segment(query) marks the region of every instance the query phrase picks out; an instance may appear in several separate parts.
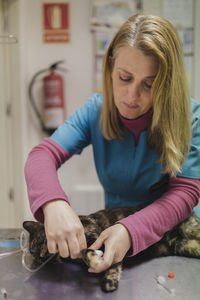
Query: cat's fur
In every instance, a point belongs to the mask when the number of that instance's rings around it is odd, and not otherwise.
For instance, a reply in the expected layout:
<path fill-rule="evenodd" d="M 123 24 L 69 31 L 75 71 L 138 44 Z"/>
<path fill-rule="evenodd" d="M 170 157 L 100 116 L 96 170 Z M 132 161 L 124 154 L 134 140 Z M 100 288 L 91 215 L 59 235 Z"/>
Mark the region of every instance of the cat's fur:
<path fill-rule="evenodd" d="M 166 233 L 162 239 L 158 242 L 144 251 L 142 252 L 149 257 L 171 256 L 176 255 L 196 258 L 200 258 L 200 219 L 195 215 L 193 214 L 183 222 L 176 226 L 170 231 Z M 88 247 L 97 239 L 101 232 L 119 220 L 131 214 L 135 213 L 139 209 L 128 207 L 122 208 L 111 208 L 99 211 L 93 214 L 86 216 L 79 216 L 84 228 Z M 32 221 L 24 221 L 23 226 L 30 234 L 29 249 L 35 260 L 42 262 L 46 260 L 49 256 L 47 246 L 45 233 L 43 225 Z M 101 286 L 104 291 L 109 292 L 117 290 L 122 268 L 122 262 L 113 265 L 104 272 L 102 276 Z M 87 249 L 82 252 L 82 259 L 87 265 L 93 267 L 100 262 L 98 255 L 92 250 Z M 56 260 L 60 259 L 58 255 Z"/>

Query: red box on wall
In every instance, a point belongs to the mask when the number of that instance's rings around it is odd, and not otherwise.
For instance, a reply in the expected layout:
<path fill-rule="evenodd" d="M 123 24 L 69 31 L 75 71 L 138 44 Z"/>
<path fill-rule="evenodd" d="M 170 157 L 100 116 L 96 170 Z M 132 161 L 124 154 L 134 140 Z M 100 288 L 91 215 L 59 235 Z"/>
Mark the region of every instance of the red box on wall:
<path fill-rule="evenodd" d="M 68 43 L 70 40 L 70 33 L 69 12 L 69 3 L 65 3 L 61 2 L 63 3 L 44 3 L 43 6 L 43 39 L 44 43 Z"/>

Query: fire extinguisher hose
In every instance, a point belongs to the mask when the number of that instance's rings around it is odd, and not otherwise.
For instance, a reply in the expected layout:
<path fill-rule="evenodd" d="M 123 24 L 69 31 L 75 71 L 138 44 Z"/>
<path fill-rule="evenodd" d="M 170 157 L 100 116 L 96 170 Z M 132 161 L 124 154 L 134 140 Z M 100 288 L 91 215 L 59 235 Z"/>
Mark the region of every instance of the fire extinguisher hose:
<path fill-rule="evenodd" d="M 40 113 L 34 100 L 33 91 L 33 87 L 37 77 L 43 73 L 47 72 L 50 69 L 48 68 L 46 69 L 44 69 L 37 72 L 33 77 L 29 85 L 29 89 L 28 90 L 29 94 L 29 98 L 32 106 L 37 116 L 43 131 L 46 131 L 46 129 Z"/>
<path fill-rule="evenodd" d="M 49 68 L 43 69 L 37 72 L 33 77 L 29 85 L 28 91 L 30 102 L 34 111 L 35 112 L 38 119 L 40 123 L 41 127 L 43 131 L 49 134 L 50 134 L 55 130 L 53 130 L 46 128 L 44 123 L 40 112 L 34 100 L 33 89 L 33 87 L 38 76 L 49 71 L 51 71 L 57 69 L 61 70 L 62 71 L 66 72 L 67 70 L 66 68 L 58 67 L 58 65 L 65 62 L 64 60 L 61 60 L 57 62 L 52 64 Z"/>

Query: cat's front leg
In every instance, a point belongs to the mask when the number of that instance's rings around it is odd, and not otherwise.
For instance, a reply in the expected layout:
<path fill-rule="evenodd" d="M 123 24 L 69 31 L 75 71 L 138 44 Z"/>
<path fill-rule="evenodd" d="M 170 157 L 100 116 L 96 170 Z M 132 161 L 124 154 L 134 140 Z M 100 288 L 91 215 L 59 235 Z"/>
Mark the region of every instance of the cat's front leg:
<path fill-rule="evenodd" d="M 122 262 L 118 262 L 120 263 L 117 263 L 108 268 L 104 273 L 101 282 L 101 287 L 103 291 L 107 292 L 111 292 L 117 289 L 120 279 L 122 268 Z M 87 265 L 88 266 L 95 269 L 96 268 L 101 264 L 101 259 L 95 250 L 90 249 L 86 249 L 82 251 L 82 258 L 83 260 Z"/>
<path fill-rule="evenodd" d="M 103 291 L 107 292 L 111 292 L 115 291 L 118 287 L 121 275 L 122 269 L 122 262 L 120 262 L 113 265 L 107 270 L 105 272 L 102 279 L 101 283 L 101 287 Z"/>

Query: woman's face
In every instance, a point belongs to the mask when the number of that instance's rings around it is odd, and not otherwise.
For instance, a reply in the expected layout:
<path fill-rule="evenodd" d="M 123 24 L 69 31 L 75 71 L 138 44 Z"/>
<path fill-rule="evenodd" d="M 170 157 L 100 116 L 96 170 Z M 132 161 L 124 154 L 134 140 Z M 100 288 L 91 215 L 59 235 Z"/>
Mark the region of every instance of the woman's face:
<path fill-rule="evenodd" d="M 114 63 L 112 74 L 113 91 L 114 99 L 115 104 L 120 114 L 124 117 L 128 119 L 135 119 L 144 114 L 150 109 L 152 105 L 151 90 L 152 85 L 157 73 L 158 69 L 158 65 L 155 58 L 152 56 L 145 55 L 142 51 L 136 48 L 123 47 L 119 49 L 116 59 Z"/>

